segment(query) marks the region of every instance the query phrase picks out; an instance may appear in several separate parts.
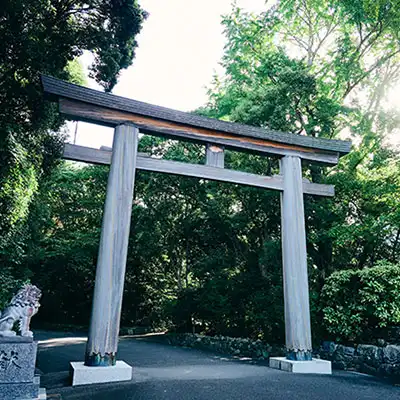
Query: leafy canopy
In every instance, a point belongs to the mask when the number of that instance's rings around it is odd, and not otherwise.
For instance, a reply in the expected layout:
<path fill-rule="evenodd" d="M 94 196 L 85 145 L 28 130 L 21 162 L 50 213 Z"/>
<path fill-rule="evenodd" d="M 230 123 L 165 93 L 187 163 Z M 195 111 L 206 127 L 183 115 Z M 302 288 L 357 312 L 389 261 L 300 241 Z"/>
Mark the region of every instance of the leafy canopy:
<path fill-rule="evenodd" d="M 384 327 L 396 326 L 400 324 L 400 293 L 398 289 L 400 282 L 400 265 L 392 265 L 388 263 L 382 262 L 373 267 L 360 270 L 349 270 L 335 272 L 328 278 L 322 292 L 323 317 L 328 331 L 333 337 L 355 342 L 368 340 L 372 337 L 379 335 Z"/>
<path fill-rule="evenodd" d="M 115 84 L 120 70 L 131 65 L 137 43 L 135 38 L 140 29 L 146 14 L 139 6 L 136 0 L 96 0 L 80 1 L 58 0 L 3 0 L 0 9 L 0 118 L 0 263 L 4 266 L 3 271 L 11 281 L 16 272 L 12 269 L 22 262 L 26 254 L 26 220 L 29 214 L 29 208 L 43 176 L 50 173 L 59 158 L 64 137 L 62 129 L 63 122 L 58 113 L 57 106 L 46 101 L 43 96 L 38 74 L 43 73 L 78 83 L 84 83 L 82 71 L 76 60 L 84 51 L 91 51 L 95 57 L 90 74 L 109 92 Z M 21 269 L 17 275 L 25 276 Z"/>

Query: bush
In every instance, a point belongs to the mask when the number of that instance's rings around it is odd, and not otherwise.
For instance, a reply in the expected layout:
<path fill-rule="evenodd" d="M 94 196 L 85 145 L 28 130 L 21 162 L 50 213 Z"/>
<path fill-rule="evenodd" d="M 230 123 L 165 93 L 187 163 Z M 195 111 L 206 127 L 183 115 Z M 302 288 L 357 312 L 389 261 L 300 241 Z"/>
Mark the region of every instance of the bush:
<path fill-rule="evenodd" d="M 359 270 L 347 270 L 335 272 L 328 278 L 322 290 L 322 304 L 324 323 L 326 330 L 333 335 L 335 340 L 348 341 L 367 341 L 380 334 L 385 328 L 400 324 L 400 265 L 394 265 L 387 262 L 381 262 L 375 266 Z"/>

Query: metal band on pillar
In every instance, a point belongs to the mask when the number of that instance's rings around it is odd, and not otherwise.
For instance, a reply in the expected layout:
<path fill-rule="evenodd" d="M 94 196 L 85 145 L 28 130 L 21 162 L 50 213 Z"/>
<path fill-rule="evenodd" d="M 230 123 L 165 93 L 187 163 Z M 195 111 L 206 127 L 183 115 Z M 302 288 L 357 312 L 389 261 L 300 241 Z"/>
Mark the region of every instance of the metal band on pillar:
<path fill-rule="evenodd" d="M 94 292 L 92 314 L 85 358 L 85 366 L 110 366 L 115 365 L 119 330 L 128 245 L 136 164 L 138 140 L 138 129 L 132 125 L 124 124 L 115 127 L 111 165 L 108 179 L 107 192 L 102 225 Z"/>
<path fill-rule="evenodd" d="M 286 156 L 281 159 L 281 171 L 284 181 L 284 189 L 281 195 L 282 245 L 283 271 L 285 314 L 285 328 L 287 359 L 303 361 L 312 360 L 311 326 L 310 321 L 309 296 L 307 265 L 306 243 L 302 176 L 301 161 L 299 157 L 291 156 Z"/>

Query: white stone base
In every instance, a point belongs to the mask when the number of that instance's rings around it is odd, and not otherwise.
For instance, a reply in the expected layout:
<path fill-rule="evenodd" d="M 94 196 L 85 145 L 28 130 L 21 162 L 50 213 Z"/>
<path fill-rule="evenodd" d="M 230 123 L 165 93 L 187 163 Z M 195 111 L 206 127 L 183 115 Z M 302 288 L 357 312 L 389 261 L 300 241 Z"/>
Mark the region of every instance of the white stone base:
<path fill-rule="evenodd" d="M 111 382 L 128 381 L 132 379 L 132 367 L 123 361 L 117 361 L 115 366 L 111 366 L 105 367 L 101 366 L 95 367 L 89 366 L 85 366 L 83 362 L 72 362 L 70 363 L 72 379 L 72 386 L 94 384 Z"/>
<path fill-rule="evenodd" d="M 309 361 L 297 361 L 289 360 L 284 357 L 272 357 L 269 361 L 270 368 L 278 369 L 289 372 L 296 373 L 311 374 L 309 373 L 318 374 L 332 374 L 331 362 L 326 360 L 316 359 Z"/>
<path fill-rule="evenodd" d="M 33 398 L 27 399 L 23 399 L 26 400 L 45 400 L 47 399 L 46 390 L 45 388 L 39 388 L 39 392 L 38 397 L 34 399 Z"/>
<path fill-rule="evenodd" d="M 46 390 L 45 388 L 41 388 L 40 387 L 39 392 L 38 400 L 45 400 L 47 399 Z"/>

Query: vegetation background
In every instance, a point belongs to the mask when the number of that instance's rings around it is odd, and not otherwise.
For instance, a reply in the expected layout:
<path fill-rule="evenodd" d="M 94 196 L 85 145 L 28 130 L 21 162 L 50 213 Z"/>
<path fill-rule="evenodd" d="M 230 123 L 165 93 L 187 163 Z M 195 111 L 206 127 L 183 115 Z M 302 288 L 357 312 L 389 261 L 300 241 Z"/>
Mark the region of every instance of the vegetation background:
<path fill-rule="evenodd" d="M 308 259 L 314 340 L 330 338 L 343 341 L 367 341 L 384 334 L 386 328 L 400 324 L 400 153 L 391 144 L 399 128 L 400 114 L 392 108 L 387 93 L 400 79 L 400 8 L 398 0 L 281 0 L 261 14 L 249 14 L 233 5 L 232 12 L 222 19 L 227 39 L 222 63 L 225 73 L 215 77 L 209 89 L 209 103 L 195 112 L 215 118 L 316 137 L 353 139 L 354 148 L 334 169 L 304 164 L 304 174 L 310 181 L 335 184 L 337 194 L 332 200 L 305 196 Z M 51 104 L 43 98 L 39 83 L 39 72 L 85 85 L 85 77 L 76 58 L 86 49 L 96 54 L 90 75 L 111 92 L 120 71 L 132 63 L 138 33 L 146 15 L 135 0 L 97 0 L 81 2 L 62 0 L 5 1 L 0 13 L 0 259 L 0 305 L 4 305 L 19 284 L 28 279 L 43 289 L 42 308 L 34 323 L 88 325 L 108 169 L 60 161 L 64 122 Z M 271 343 L 283 343 L 284 336 L 279 194 L 272 191 L 138 171 L 135 192 L 124 296 L 122 325 L 161 327 L 177 330 L 259 338 Z M 169 159 L 202 163 L 205 158 L 203 147 L 144 135 L 139 143 L 140 150 Z M 277 160 L 229 151 L 226 155 L 226 167 L 262 174 L 277 173 Z"/>

